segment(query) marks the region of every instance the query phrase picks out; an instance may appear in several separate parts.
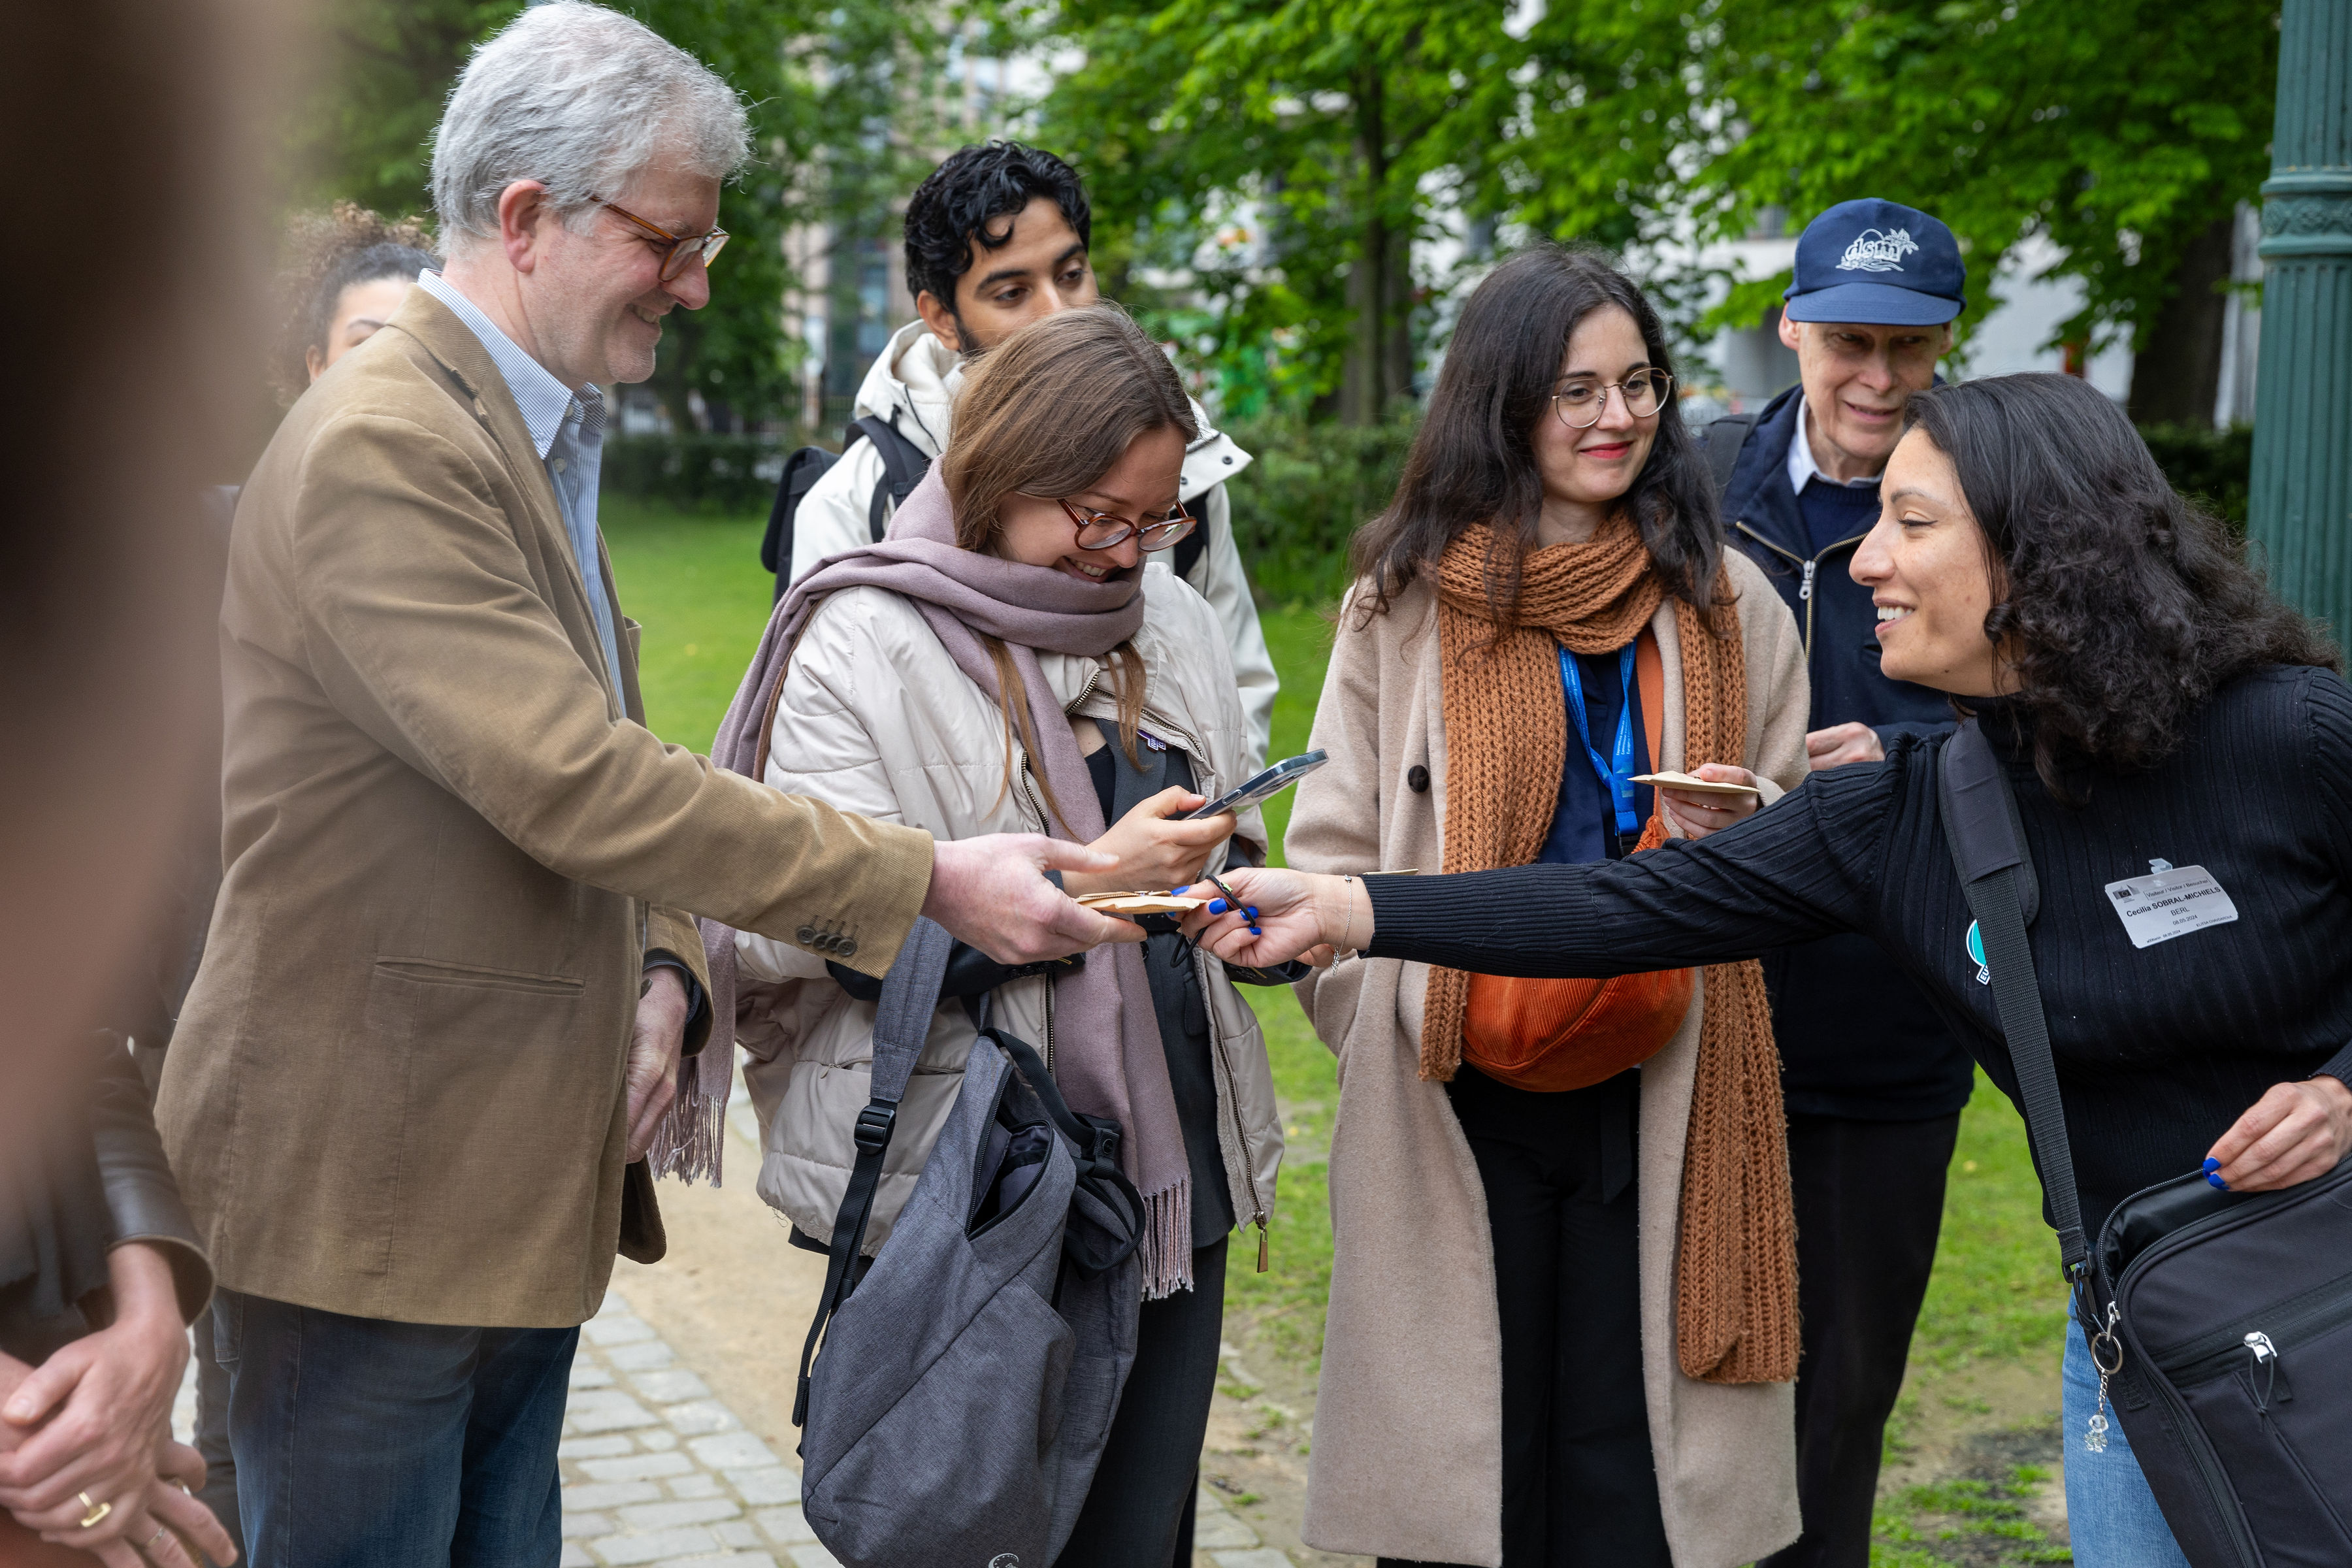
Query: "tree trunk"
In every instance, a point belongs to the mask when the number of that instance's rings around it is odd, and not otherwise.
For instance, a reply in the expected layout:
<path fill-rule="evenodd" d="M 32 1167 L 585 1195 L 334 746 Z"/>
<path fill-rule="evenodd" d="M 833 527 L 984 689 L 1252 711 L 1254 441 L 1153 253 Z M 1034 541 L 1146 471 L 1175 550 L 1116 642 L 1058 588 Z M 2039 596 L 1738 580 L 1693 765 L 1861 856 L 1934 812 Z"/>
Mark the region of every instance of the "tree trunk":
<path fill-rule="evenodd" d="M 2137 424 L 2179 424 L 2210 427 L 2215 421 L 2221 370 L 2226 299 L 2220 287 L 2231 278 L 2234 216 L 2217 218 L 2189 242 L 2174 271 L 2171 294 L 2161 308 L 2146 346 L 2136 358 L 2127 402 L 2128 416 Z"/>
<path fill-rule="evenodd" d="M 1394 305 L 1400 292 L 1397 273 L 1410 269 L 1405 237 L 1391 230 L 1380 205 L 1388 169 L 1382 84 L 1377 68 L 1367 68 L 1360 75 L 1356 94 L 1357 142 L 1361 169 L 1362 212 L 1358 255 L 1351 266 L 1347 293 L 1352 317 L 1350 342 L 1342 368 L 1339 414 L 1343 424 L 1364 426 L 1380 422 L 1391 397 L 1405 389 L 1396 383 L 1394 340 L 1402 321 Z"/>

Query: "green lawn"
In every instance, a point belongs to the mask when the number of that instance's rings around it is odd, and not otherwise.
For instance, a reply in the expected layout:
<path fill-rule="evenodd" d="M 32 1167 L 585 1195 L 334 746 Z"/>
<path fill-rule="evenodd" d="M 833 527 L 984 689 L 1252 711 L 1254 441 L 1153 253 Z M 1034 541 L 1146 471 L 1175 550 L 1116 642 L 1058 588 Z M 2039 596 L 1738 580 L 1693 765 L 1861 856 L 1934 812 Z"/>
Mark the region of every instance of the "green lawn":
<path fill-rule="evenodd" d="M 1979 1076 L 1952 1169 L 1941 1247 L 1914 1344 L 1912 1382 L 1888 1438 L 1897 1447 L 1937 1415 L 1948 1381 L 1990 1363 L 2018 1363 L 2044 1375 L 2054 1398 L 2057 1349 L 2064 1321 L 2054 1241 L 2040 1217 L 2038 1188 L 2017 1114 Z M 644 625 L 642 667 L 648 722 L 665 739 L 706 752 L 764 626 L 772 584 L 756 563 L 761 520 L 699 518 L 612 497 L 603 515 L 624 607 Z M 1295 1154 L 1285 1168 L 1267 1274 L 1255 1273 L 1237 1247 L 1227 1298 L 1242 1329 L 1310 1380 L 1319 1358 L 1332 1247 L 1324 1163 L 1336 1095 L 1332 1060 L 1287 994 L 1255 993 Z M 2010 1498 L 2033 1476 L 2022 1470 L 1990 1482 L 1965 1480 L 1912 1489 L 1883 1509 L 1874 1564 L 1900 1568 L 1940 1563 L 2059 1562 Z M 1332 632 L 1319 614 L 1296 609 L 1266 612 L 1262 622 L 1284 685 L 1276 707 L 1273 753 L 1279 758 L 1305 750 Z M 1278 837 L 1290 808 L 1288 794 L 1268 805 L 1269 826 Z"/>

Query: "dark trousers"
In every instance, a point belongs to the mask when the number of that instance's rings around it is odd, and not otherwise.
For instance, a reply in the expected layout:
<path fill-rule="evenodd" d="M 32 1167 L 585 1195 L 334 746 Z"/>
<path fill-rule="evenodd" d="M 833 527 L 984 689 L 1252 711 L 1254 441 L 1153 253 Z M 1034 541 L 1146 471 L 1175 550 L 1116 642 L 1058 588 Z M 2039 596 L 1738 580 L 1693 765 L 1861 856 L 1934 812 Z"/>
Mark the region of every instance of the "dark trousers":
<path fill-rule="evenodd" d="M 255 1568 L 554 1568 L 562 1550 L 558 1445 L 578 1331 L 420 1325 L 356 1318 L 223 1289 L 215 1300 L 215 1349 L 230 1377 L 229 1416 L 245 1538 Z"/>
<path fill-rule="evenodd" d="M 1837 1117 L 1790 1115 L 1789 1139 L 1797 1229 L 1802 1350 L 1796 1393 L 1801 1538 L 1767 1560 L 1762 1568 L 1866 1568 L 1885 1426 L 1902 1385 L 1910 1341 L 1930 1275 L 1939 1231 L 1946 1181 L 1960 1118 L 1956 1114 L 1922 1121 L 1875 1121 Z"/>
<path fill-rule="evenodd" d="M 1671 1568 L 1657 1490 L 1643 1382 L 1634 1151 L 1640 1074 L 1633 1071 L 1590 1089 L 1559 1094 L 1512 1089 L 1465 1066 L 1447 1088 L 1481 1174 L 1488 1210 L 1500 1314 L 1503 1431 L 1502 1528 L 1504 1568 Z M 1384 1558 L 1381 1568 L 1410 1568 Z"/>
<path fill-rule="evenodd" d="M 1137 1353 L 1084 1507 L 1055 1568 L 1190 1568 L 1199 1462 L 1218 1366 L 1228 1238 L 1193 1253 L 1194 1289 L 1140 1307 Z"/>

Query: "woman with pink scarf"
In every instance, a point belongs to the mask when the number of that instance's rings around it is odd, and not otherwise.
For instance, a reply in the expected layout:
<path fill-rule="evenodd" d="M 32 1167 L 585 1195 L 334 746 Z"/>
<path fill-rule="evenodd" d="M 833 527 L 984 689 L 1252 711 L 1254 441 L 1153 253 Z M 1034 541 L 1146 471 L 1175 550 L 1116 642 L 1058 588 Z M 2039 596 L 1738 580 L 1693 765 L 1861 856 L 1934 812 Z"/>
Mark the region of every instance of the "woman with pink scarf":
<path fill-rule="evenodd" d="M 781 603 L 714 752 L 721 762 L 775 785 L 950 839 L 1004 831 L 1052 833 L 1118 856 L 1114 870 L 1064 876 L 1071 894 L 1165 889 L 1265 854 L 1259 813 L 1178 821 L 1252 772 L 1249 731 L 1214 612 L 1161 563 L 1193 522 L 1178 502 L 1181 459 L 1194 431 L 1188 400 L 1169 361 L 1120 311 L 1093 307 L 1024 328 L 978 364 L 961 395 L 952 443 L 878 543 L 832 558 Z M 925 1049 L 901 1108 L 865 1246 L 883 1247 L 955 1099 L 974 1030 L 965 1000 L 989 995 L 992 1024 L 1036 1045 L 1073 1109 L 1120 1123 L 1123 1163 L 1147 1206 L 1138 1351 L 1115 1424 L 1062 1568 L 1167 1568 L 1190 1560 L 1196 1466 L 1217 1363 L 1227 1242 L 1233 1229 L 1268 1223 L 1282 1142 L 1263 1037 L 1234 980 L 1266 984 L 1285 975 L 1229 970 L 1166 932 L 1057 963 L 1009 968 L 960 946 Z M 809 930 L 791 943 L 738 932 L 726 943 L 737 1028 L 763 1132 L 760 1194 L 822 1251 L 854 1161 L 853 1125 L 867 1101 L 876 984 L 835 963 L 857 933 Z"/>

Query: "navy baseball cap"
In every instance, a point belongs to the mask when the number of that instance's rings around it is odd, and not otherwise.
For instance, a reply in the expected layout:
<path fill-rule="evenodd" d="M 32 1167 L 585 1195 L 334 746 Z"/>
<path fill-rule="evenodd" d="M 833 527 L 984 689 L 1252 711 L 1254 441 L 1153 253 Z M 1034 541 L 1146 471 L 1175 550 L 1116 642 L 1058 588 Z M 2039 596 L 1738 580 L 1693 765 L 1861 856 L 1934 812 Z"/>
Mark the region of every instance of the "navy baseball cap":
<path fill-rule="evenodd" d="M 1806 226 L 1797 244 L 1792 283 L 1785 292 L 1784 316 L 1790 321 L 1898 325 L 1932 325 L 1951 321 L 1965 307 L 1966 268 L 1953 233 L 1941 221 L 1917 209 L 1878 199 L 1859 199 L 1832 205 Z"/>

